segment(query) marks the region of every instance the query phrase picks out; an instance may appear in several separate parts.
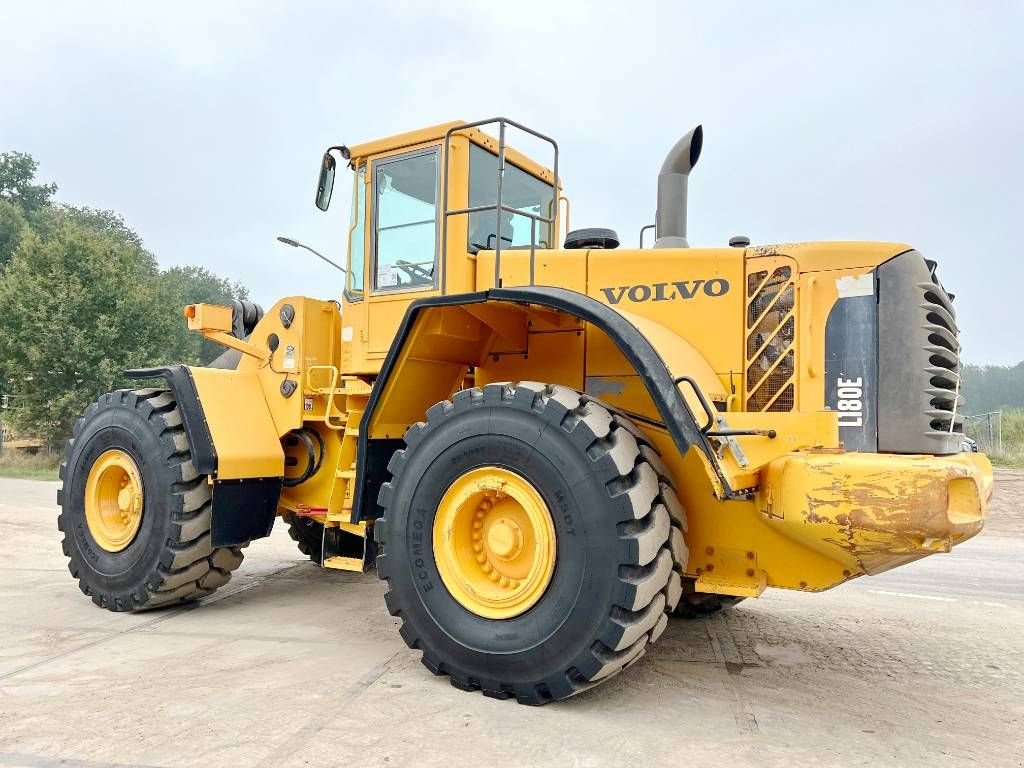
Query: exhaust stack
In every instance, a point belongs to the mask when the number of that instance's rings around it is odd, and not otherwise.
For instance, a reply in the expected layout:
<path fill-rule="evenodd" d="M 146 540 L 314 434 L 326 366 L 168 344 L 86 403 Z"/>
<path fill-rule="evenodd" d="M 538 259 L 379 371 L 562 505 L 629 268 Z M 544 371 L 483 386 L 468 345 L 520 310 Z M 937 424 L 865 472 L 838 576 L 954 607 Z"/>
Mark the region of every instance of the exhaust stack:
<path fill-rule="evenodd" d="M 658 179 L 655 248 L 670 248 L 689 247 L 686 239 L 687 223 L 687 194 L 689 174 L 698 161 L 702 146 L 702 126 L 698 125 L 679 140 L 668 153 L 659 173 Z"/>

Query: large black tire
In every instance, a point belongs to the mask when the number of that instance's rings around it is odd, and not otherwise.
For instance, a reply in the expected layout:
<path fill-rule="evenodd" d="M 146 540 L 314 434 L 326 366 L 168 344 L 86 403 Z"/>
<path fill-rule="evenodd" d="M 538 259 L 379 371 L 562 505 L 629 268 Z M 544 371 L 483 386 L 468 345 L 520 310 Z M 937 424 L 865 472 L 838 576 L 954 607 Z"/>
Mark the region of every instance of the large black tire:
<path fill-rule="evenodd" d="M 324 525 L 312 518 L 297 516 L 290 512 L 282 515 L 282 519 L 287 523 L 289 536 L 296 542 L 300 552 L 305 555 L 313 562 L 319 564 L 321 563 Z"/>
<path fill-rule="evenodd" d="M 408 646 L 423 650 L 422 662 L 435 674 L 448 674 L 453 686 L 500 698 L 515 697 L 520 703 L 539 704 L 571 696 L 615 674 L 638 659 L 663 630 L 682 590 L 672 551 L 677 525 L 655 470 L 643 456 L 635 427 L 571 389 L 528 382 L 467 389 L 429 409 L 426 422 L 413 425 L 405 436 L 407 448 L 396 452 L 388 466 L 393 478 L 382 486 L 379 501 L 385 512 L 374 528 L 383 552 L 377 558 L 378 575 L 389 583 L 386 603 L 391 614 L 402 619 L 401 634 Z M 455 478 L 472 469 L 492 465 L 512 470 L 530 482 L 552 511 L 557 544 L 556 567 L 545 592 L 527 612 L 504 620 L 488 620 L 463 608 L 448 592 L 439 574 L 431 544 L 431 532 L 440 499 Z"/>
<path fill-rule="evenodd" d="M 60 467 L 58 529 L 64 533 L 62 548 L 69 561 L 69 570 L 83 592 L 99 606 L 112 611 L 131 611 L 184 602 L 208 595 L 228 582 L 231 572 L 241 564 L 243 555 L 239 547 L 211 547 L 212 494 L 207 476 L 197 473 L 177 405 L 171 393 L 155 389 L 118 391 L 105 395 L 89 407 L 77 423 Z M 144 500 L 140 527 L 132 542 L 119 552 L 110 552 L 97 545 L 85 519 L 85 488 L 90 469 L 99 456 L 109 449 L 121 449 L 133 459 L 141 474 Z"/>
<path fill-rule="evenodd" d="M 644 434 L 635 427 L 629 420 L 616 415 L 616 422 L 625 428 L 631 429 L 640 447 L 642 456 L 655 470 L 658 475 L 662 496 L 673 513 L 674 528 L 671 539 L 674 567 L 681 576 L 682 594 L 671 613 L 673 616 L 688 619 L 700 618 L 732 607 L 745 598 L 717 594 L 696 592 L 694 588 L 695 580 L 684 575 L 689 555 L 682 536 L 687 530 L 687 517 L 685 509 L 674 492 L 673 484 L 669 471 L 654 446 Z M 678 522 L 678 530 L 674 529 Z"/>

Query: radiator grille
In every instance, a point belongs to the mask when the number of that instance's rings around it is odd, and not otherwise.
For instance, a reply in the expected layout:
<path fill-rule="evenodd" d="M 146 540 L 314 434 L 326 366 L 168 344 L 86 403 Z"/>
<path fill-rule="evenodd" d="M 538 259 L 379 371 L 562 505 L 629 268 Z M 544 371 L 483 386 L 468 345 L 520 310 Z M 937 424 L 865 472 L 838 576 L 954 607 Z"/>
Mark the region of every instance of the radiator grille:
<path fill-rule="evenodd" d="M 792 267 L 785 265 L 750 273 L 747 278 L 746 411 L 792 411 L 795 407 L 795 335 L 796 323 L 794 314 L 796 293 Z"/>
<path fill-rule="evenodd" d="M 935 261 L 925 260 L 932 282 L 919 284 L 923 297 L 922 307 L 925 311 L 923 327 L 926 337 L 924 348 L 928 355 L 928 364 L 925 370 L 929 378 L 926 390 L 930 407 L 927 412 L 931 430 L 943 432 L 962 432 L 962 417 L 959 412 L 963 404 L 963 397 L 961 393 L 958 331 L 951 299 L 938 280 L 935 269 Z"/>

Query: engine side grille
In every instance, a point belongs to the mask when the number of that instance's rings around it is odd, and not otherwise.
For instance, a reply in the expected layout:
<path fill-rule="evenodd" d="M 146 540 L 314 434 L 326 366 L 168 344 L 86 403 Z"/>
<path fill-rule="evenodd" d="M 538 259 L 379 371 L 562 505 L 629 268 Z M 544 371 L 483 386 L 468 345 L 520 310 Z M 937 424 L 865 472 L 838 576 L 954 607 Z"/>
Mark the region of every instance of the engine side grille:
<path fill-rule="evenodd" d="M 936 276 L 936 263 L 925 259 L 917 251 L 908 251 L 879 266 L 879 451 L 906 453 L 950 454 L 960 451 L 964 400 L 961 390 L 960 345 L 952 299 Z"/>
<path fill-rule="evenodd" d="M 746 373 L 745 377 L 746 411 L 792 411 L 796 403 L 795 304 L 796 296 L 794 270 L 790 265 L 776 263 L 765 269 L 749 273 L 747 277 L 746 342 Z"/>
<path fill-rule="evenodd" d="M 917 284 L 923 295 L 922 307 L 925 311 L 925 322 L 921 325 L 926 335 L 924 348 L 929 354 L 926 371 L 929 375 L 927 392 L 931 409 L 926 412 L 930 419 L 930 429 L 946 433 L 963 431 L 962 407 L 965 399 L 960 393 L 961 383 L 960 348 L 954 310 L 949 296 L 943 288 L 936 275 L 935 262 L 928 261 L 930 281 Z"/>

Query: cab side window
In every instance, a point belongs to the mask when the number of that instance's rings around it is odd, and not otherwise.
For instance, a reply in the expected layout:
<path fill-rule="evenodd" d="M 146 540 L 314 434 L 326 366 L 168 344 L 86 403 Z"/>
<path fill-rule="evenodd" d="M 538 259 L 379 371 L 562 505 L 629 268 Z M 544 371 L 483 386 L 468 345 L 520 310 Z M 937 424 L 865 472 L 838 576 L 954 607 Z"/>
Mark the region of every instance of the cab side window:
<path fill-rule="evenodd" d="M 374 208 L 375 224 L 373 289 L 377 291 L 404 290 L 434 286 L 437 249 L 437 212 L 439 148 L 433 148 L 374 162 Z"/>

